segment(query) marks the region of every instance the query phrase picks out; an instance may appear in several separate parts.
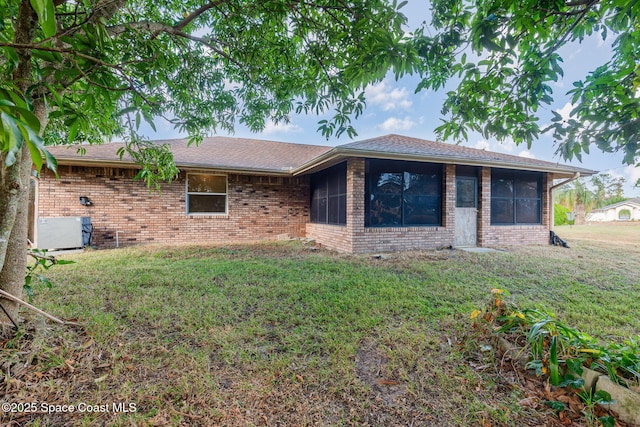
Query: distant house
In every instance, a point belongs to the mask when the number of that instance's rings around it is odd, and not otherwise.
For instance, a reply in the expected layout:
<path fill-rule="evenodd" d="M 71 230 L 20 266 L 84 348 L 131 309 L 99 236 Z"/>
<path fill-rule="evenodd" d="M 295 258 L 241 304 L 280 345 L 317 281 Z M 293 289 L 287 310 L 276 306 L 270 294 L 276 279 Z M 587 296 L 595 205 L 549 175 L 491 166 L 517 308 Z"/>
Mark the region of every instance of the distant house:
<path fill-rule="evenodd" d="M 602 208 L 591 211 L 586 217 L 587 222 L 621 221 L 640 221 L 640 198 L 634 198 L 621 202 L 606 206 Z"/>
<path fill-rule="evenodd" d="M 552 209 L 549 202 L 554 179 L 591 175 L 593 171 L 560 164 L 396 135 L 388 135 L 332 147 L 221 137 L 206 138 L 198 147 L 187 147 L 187 140 L 157 141 L 170 146 L 181 172 L 177 180 L 163 185 L 160 193 L 150 193 L 144 183 L 133 179 L 137 168 L 131 159 L 116 155 L 121 142 L 86 147 L 86 155 L 77 155 L 76 148 L 51 147 L 59 163 L 59 181 L 49 172 L 44 172 L 37 183 L 35 202 L 35 227 L 54 217 L 89 217 L 94 228 L 93 244 L 100 248 L 146 243 L 231 242 L 276 239 L 282 235 L 311 238 L 323 246 L 347 253 L 384 252 L 456 246 L 481 246 L 543 244 L 548 242 Z"/>

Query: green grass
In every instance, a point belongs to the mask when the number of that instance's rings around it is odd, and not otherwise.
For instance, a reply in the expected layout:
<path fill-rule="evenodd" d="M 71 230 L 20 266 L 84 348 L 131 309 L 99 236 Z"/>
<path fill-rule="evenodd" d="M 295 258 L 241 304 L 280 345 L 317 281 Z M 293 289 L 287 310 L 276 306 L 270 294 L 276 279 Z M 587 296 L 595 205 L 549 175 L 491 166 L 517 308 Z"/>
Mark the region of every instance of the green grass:
<path fill-rule="evenodd" d="M 640 296 L 640 248 L 626 246 L 623 257 L 611 243 L 576 242 L 571 250 L 555 247 L 518 248 L 503 253 L 473 254 L 457 251 L 443 251 L 392 255 L 385 259 L 309 250 L 301 243 L 275 243 L 245 246 L 211 247 L 193 246 L 147 247 L 91 252 L 67 257 L 78 262 L 50 269 L 53 289 L 36 288 L 35 304 L 57 316 L 78 319 L 86 326 L 80 330 L 55 326 L 42 361 L 33 366 L 44 378 L 30 377 L 34 384 L 25 392 L 41 399 L 44 380 L 54 381 L 45 396 L 50 401 L 101 403 L 136 402 L 136 414 L 78 414 L 64 417 L 38 416 L 27 420 L 53 425 L 72 419 L 74 424 L 101 422 L 128 425 L 133 422 L 208 425 L 473 425 L 486 421 L 494 425 L 521 425 L 523 420 L 539 419 L 542 424 L 549 414 L 516 405 L 523 393 L 489 368 L 479 369 L 468 360 L 488 357 L 476 355 L 468 313 L 490 301 L 490 288 L 505 288 L 519 307 L 539 307 L 554 312 L 565 322 L 601 339 L 634 335 L 640 330 L 637 301 Z M 98 383 L 93 380 L 109 375 Z"/>
<path fill-rule="evenodd" d="M 561 237 L 573 240 L 590 241 L 615 242 L 618 245 L 637 245 L 640 240 L 640 222 L 634 221 L 622 221 L 620 222 L 595 222 L 584 225 L 576 225 L 572 226 L 566 225 L 556 227 L 556 231 Z"/>

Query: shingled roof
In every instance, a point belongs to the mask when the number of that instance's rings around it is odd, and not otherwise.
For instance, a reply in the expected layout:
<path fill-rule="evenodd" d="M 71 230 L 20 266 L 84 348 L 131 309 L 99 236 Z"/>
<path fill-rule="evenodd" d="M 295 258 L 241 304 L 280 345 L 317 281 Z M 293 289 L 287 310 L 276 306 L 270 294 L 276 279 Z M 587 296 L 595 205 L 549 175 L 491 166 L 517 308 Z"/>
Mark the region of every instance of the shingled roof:
<path fill-rule="evenodd" d="M 561 175 L 572 175 L 578 172 L 582 175 L 591 175 L 598 172 L 587 169 L 535 159 L 511 155 L 450 144 L 392 134 L 338 146 L 296 169 L 296 174 L 315 170 L 337 162 L 346 157 L 361 157 L 387 159 L 410 160 L 465 165 L 486 166 L 525 170 L 545 171 Z"/>
<path fill-rule="evenodd" d="M 331 147 L 239 138 L 223 137 L 206 137 L 197 147 L 194 143 L 189 147 L 187 139 L 159 140 L 153 142 L 159 145 L 168 144 L 174 156 L 174 161 L 179 168 L 197 168 L 277 174 L 290 174 L 291 170 L 308 162 L 331 149 Z M 115 166 L 134 165 L 133 160 L 126 154 L 121 161 L 117 152 L 125 143 L 106 143 L 99 145 L 82 145 L 87 152 L 83 155 L 77 153 L 78 146 L 50 147 L 49 151 L 57 158 L 60 164 L 103 164 Z"/>
<path fill-rule="evenodd" d="M 187 139 L 163 140 L 153 142 L 159 144 L 168 144 L 173 152 L 176 165 L 180 168 L 194 168 L 285 175 L 297 175 L 317 171 L 342 161 L 349 157 L 359 157 L 403 160 L 496 167 L 551 172 L 559 177 L 572 175 L 576 173 L 583 175 L 593 175 L 595 171 L 562 164 L 466 147 L 392 134 L 333 147 L 226 137 L 215 137 L 205 138 L 200 145 L 187 146 Z M 60 164 L 75 164 L 79 165 L 96 164 L 113 166 L 134 165 L 133 160 L 126 155 L 121 161 L 117 153 L 118 149 L 123 147 L 123 143 L 106 143 L 101 145 L 82 146 L 87 150 L 83 156 L 77 153 L 78 146 L 64 147 L 50 147 L 51 153 L 56 156 Z"/>

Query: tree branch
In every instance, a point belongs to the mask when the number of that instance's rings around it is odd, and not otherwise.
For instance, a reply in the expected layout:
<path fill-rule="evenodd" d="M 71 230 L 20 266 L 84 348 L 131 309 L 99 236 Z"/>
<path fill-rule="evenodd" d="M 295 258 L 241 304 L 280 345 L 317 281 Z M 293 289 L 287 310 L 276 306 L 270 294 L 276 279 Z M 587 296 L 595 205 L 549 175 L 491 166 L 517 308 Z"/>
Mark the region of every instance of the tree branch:
<path fill-rule="evenodd" d="M 179 31 L 185 27 L 191 22 L 199 16 L 205 12 L 210 9 L 224 4 L 227 0 L 217 0 L 219 1 L 211 2 L 205 5 L 194 11 L 183 19 L 183 20 L 174 26 L 172 27 Z"/>
<path fill-rule="evenodd" d="M 11 47 L 17 50 L 37 50 L 61 53 L 61 54 L 74 55 L 83 58 L 100 65 L 110 68 L 119 69 L 118 65 L 109 63 L 89 55 L 83 53 L 76 50 L 67 48 L 55 47 L 39 46 L 38 44 L 26 43 L 12 43 L 0 42 L 0 47 Z"/>
<path fill-rule="evenodd" d="M 29 309 L 57 323 L 65 325 L 81 325 L 77 322 L 73 322 L 62 320 L 45 312 L 22 300 L 12 295 L 5 291 L 0 289 L 0 297 L 14 302 L 24 306 Z"/>
<path fill-rule="evenodd" d="M 566 3 L 567 8 L 568 7 L 572 7 L 581 6 L 592 5 L 600 2 L 600 0 L 580 0 L 578 1 L 570 2 Z"/>
<path fill-rule="evenodd" d="M 132 29 L 145 31 L 155 35 L 162 33 L 173 35 L 193 41 L 204 45 L 211 49 L 218 54 L 242 69 L 243 65 L 228 54 L 216 46 L 212 44 L 212 40 L 206 38 L 194 36 L 181 31 L 175 27 L 161 23 L 146 21 L 139 22 L 135 22 L 108 27 L 107 30 L 111 35 L 120 35 L 129 29 Z"/>
<path fill-rule="evenodd" d="M 562 37 L 550 48 L 544 52 L 544 56 L 538 63 L 538 66 L 544 59 L 544 57 L 547 57 L 552 53 L 556 51 L 560 46 L 562 46 L 575 27 L 583 20 L 587 13 L 593 6 L 599 2 L 599 0 L 588 0 L 585 7 L 578 16 L 575 20 L 564 33 Z"/>

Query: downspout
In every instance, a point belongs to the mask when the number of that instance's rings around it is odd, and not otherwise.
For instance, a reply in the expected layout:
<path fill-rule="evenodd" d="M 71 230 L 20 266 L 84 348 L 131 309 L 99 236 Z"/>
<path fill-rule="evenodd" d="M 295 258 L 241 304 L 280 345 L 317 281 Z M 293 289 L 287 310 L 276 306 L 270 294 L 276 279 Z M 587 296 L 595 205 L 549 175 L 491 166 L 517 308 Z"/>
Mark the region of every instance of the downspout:
<path fill-rule="evenodd" d="M 575 172 L 574 176 L 558 184 L 554 185 L 549 189 L 550 213 L 550 230 L 554 232 L 554 226 L 555 221 L 554 214 L 554 204 L 553 191 L 557 188 L 574 181 L 581 176 L 580 172 Z"/>

